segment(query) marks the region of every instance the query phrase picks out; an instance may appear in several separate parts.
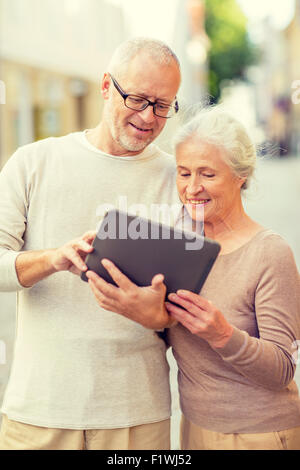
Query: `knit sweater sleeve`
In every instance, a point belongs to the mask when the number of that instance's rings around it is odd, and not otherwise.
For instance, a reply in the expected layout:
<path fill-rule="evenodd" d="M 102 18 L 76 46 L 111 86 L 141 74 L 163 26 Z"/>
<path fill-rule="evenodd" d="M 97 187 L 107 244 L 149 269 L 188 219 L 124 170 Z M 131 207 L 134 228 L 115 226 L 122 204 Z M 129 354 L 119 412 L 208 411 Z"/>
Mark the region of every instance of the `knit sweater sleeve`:
<path fill-rule="evenodd" d="M 8 161 L 0 173 L 0 291 L 16 291 L 24 288 L 19 282 L 15 267 L 15 261 L 24 244 L 23 238 L 26 227 L 26 222 L 28 203 L 24 159 L 24 149 L 20 148 L 14 154 Z"/>
<path fill-rule="evenodd" d="M 274 239 L 269 241 L 265 246 L 258 264 L 261 274 L 256 288 L 255 301 L 255 313 L 260 338 L 250 336 L 247 332 L 235 328 L 232 336 L 227 344 L 222 348 L 215 349 L 222 357 L 242 374 L 263 387 L 274 390 L 279 390 L 288 386 L 294 375 L 297 361 L 296 355 L 298 340 L 300 340 L 300 276 L 291 249 L 281 237 L 274 235 Z"/>

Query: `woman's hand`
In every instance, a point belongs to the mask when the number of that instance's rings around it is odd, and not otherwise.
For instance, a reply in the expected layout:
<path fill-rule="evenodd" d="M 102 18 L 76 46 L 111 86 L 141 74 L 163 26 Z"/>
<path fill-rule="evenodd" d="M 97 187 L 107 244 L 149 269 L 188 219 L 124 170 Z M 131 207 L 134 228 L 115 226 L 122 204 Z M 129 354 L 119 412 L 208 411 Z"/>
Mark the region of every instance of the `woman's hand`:
<path fill-rule="evenodd" d="M 233 328 L 227 321 L 221 312 L 208 300 L 192 292 L 183 290 L 179 290 L 176 294 L 171 294 L 167 297 L 172 301 L 180 306 L 177 306 L 166 301 L 166 307 L 171 316 L 177 320 L 191 332 L 206 340 L 213 348 L 222 348 L 228 341 L 233 333 Z"/>
<path fill-rule="evenodd" d="M 150 329 L 161 329 L 170 326 L 174 321 L 168 314 L 165 305 L 166 288 L 163 275 L 159 274 L 153 277 L 151 285 L 146 287 L 139 287 L 128 279 L 110 260 L 102 260 L 103 265 L 117 285 L 117 287 L 107 282 L 93 271 L 89 271 L 85 274 L 89 280 L 89 284 L 99 305 L 105 309 L 122 315 Z"/>

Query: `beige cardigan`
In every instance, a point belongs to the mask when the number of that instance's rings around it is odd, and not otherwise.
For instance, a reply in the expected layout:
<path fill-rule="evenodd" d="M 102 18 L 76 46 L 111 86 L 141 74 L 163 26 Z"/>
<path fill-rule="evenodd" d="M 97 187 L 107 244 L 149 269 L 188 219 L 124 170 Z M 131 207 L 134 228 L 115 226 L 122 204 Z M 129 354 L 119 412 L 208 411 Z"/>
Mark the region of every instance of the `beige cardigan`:
<path fill-rule="evenodd" d="M 234 334 L 224 348 L 213 350 L 206 341 L 192 334 L 182 326 L 177 326 L 169 330 L 168 340 L 171 345 L 179 367 L 179 386 L 182 411 L 189 420 L 197 425 L 213 431 L 225 433 L 252 433 L 278 431 L 300 425 L 300 403 L 297 387 L 293 380 L 296 364 L 296 343 L 300 338 L 300 287 L 299 274 L 290 248 L 280 236 L 269 230 L 262 230 L 250 241 L 235 251 L 226 255 L 219 256 L 200 294 L 214 303 L 234 327 Z"/>

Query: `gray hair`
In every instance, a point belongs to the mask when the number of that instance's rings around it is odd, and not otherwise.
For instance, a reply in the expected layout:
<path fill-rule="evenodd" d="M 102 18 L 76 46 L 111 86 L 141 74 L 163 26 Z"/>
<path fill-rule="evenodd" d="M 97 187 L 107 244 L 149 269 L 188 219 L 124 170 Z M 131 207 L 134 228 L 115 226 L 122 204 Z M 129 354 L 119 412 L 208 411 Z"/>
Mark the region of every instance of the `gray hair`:
<path fill-rule="evenodd" d="M 144 37 L 138 37 L 136 38 L 130 39 L 120 44 L 115 51 L 108 65 L 108 72 L 114 73 L 122 71 L 128 63 L 136 57 L 139 53 L 144 52 L 148 54 L 157 64 L 169 66 L 174 60 L 180 71 L 180 64 L 176 55 L 168 45 L 162 41 L 156 39 Z"/>
<path fill-rule="evenodd" d="M 256 167 L 257 155 L 256 148 L 245 127 L 238 120 L 222 109 L 221 105 L 215 106 L 207 106 L 202 109 L 188 122 L 181 127 L 174 139 L 174 146 L 176 147 L 190 138 L 195 137 L 199 138 L 203 142 L 208 143 L 225 150 L 224 158 L 234 174 L 242 178 L 247 178 L 242 187 L 243 190 L 248 188 L 250 178 L 252 177 Z"/>

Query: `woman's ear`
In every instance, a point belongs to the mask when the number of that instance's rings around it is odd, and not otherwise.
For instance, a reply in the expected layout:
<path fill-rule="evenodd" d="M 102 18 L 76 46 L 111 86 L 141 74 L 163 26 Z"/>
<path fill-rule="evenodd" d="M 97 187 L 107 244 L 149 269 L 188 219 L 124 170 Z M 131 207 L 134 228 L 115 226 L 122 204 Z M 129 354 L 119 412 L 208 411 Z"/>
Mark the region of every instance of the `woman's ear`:
<path fill-rule="evenodd" d="M 240 184 L 240 189 L 247 189 L 247 179 L 246 177 L 242 178 L 240 176 L 239 180 Z"/>
<path fill-rule="evenodd" d="M 106 99 L 106 101 L 109 97 L 109 90 L 111 82 L 110 77 L 108 73 L 105 73 L 102 80 L 101 87 L 101 93 L 103 97 L 103 99 Z"/>

